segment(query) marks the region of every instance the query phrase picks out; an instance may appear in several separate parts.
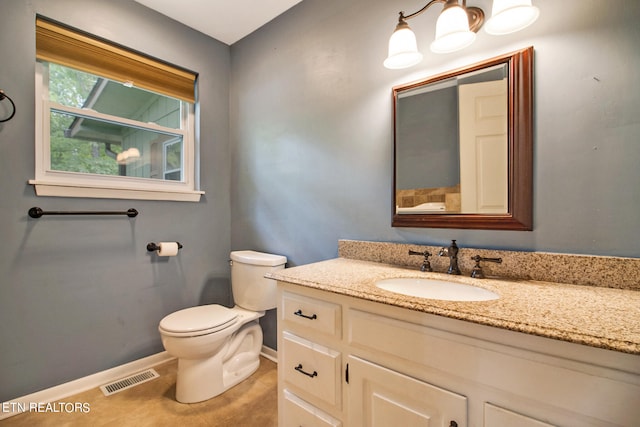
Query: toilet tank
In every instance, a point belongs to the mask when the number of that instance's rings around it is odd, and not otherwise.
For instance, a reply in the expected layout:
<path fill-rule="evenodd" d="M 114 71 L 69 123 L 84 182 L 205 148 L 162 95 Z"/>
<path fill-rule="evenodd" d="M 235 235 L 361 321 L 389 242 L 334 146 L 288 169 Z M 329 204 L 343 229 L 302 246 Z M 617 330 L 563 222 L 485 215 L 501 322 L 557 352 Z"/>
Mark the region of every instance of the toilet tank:
<path fill-rule="evenodd" d="M 287 260 L 285 256 L 271 254 L 246 250 L 248 251 L 232 251 L 230 255 L 231 261 L 231 282 L 233 295 L 235 304 L 248 310 L 257 311 L 263 311 L 275 308 L 277 303 L 277 285 L 275 280 L 263 277 L 266 273 L 284 268 Z"/>

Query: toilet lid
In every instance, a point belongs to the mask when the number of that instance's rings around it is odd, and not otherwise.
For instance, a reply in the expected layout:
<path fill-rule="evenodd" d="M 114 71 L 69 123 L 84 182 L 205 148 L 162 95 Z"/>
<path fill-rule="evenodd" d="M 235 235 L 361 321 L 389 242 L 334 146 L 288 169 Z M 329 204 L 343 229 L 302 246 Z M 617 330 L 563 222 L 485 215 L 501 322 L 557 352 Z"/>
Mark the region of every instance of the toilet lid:
<path fill-rule="evenodd" d="M 180 310 L 168 315 L 161 320 L 159 327 L 165 331 L 177 333 L 189 333 L 206 331 L 213 332 L 221 330 L 233 325 L 236 321 L 238 314 L 232 310 L 226 307 L 218 305 L 204 305 Z"/>

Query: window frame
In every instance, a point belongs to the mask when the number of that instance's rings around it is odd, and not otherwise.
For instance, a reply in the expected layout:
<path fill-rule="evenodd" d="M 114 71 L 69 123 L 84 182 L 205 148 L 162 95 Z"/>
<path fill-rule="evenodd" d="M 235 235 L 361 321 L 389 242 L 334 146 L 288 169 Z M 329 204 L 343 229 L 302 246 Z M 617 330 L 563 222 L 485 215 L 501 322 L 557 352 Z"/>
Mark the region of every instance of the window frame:
<path fill-rule="evenodd" d="M 67 66 L 57 61 L 37 59 L 36 63 L 35 84 L 35 177 L 28 183 L 33 185 L 37 196 L 44 196 L 133 199 L 146 200 L 199 201 L 204 192 L 199 190 L 198 166 L 199 158 L 196 126 L 196 106 L 194 85 L 194 103 L 181 98 L 181 129 L 168 128 L 152 123 L 144 123 L 129 119 L 117 117 L 87 109 L 64 106 L 49 100 L 48 75 L 47 63 L 52 62 Z M 52 109 L 85 117 L 111 121 L 121 124 L 182 137 L 182 181 L 127 176 L 105 175 L 51 170 L 50 135 L 50 113 Z M 165 93 L 153 91 L 168 96 L 172 96 Z M 165 166 L 163 161 L 163 178 Z"/>
<path fill-rule="evenodd" d="M 171 174 L 176 172 L 180 172 L 181 181 L 184 177 L 184 151 L 181 151 L 180 162 L 181 164 L 179 169 L 167 169 L 167 152 L 170 146 L 179 143 L 179 140 L 174 138 L 174 139 L 168 141 L 162 142 L 162 171 L 163 179 L 167 181 L 166 174 Z"/>

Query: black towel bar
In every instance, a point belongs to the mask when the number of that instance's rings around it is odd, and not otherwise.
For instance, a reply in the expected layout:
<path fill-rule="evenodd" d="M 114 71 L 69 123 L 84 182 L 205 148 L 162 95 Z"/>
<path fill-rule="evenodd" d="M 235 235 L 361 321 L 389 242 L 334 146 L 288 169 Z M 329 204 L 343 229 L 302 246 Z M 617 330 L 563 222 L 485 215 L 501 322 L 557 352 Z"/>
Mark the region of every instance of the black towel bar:
<path fill-rule="evenodd" d="M 28 214 L 31 218 L 39 218 L 45 215 L 126 215 L 131 218 L 138 216 L 138 211 L 132 208 L 127 210 L 126 212 L 118 211 L 44 211 L 38 207 L 33 207 L 29 209 Z"/>

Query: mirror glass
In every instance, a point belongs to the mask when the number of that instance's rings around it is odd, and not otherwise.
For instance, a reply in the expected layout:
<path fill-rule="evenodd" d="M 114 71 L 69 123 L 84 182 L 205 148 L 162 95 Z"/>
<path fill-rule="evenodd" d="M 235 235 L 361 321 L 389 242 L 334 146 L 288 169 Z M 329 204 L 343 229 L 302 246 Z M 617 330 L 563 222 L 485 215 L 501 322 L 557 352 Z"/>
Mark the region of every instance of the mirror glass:
<path fill-rule="evenodd" d="M 532 47 L 512 54 L 506 55 L 416 82 L 395 87 L 393 91 L 395 143 L 393 219 L 393 226 L 464 228 L 511 229 L 531 230 L 532 142 L 531 134 L 532 88 Z"/>

